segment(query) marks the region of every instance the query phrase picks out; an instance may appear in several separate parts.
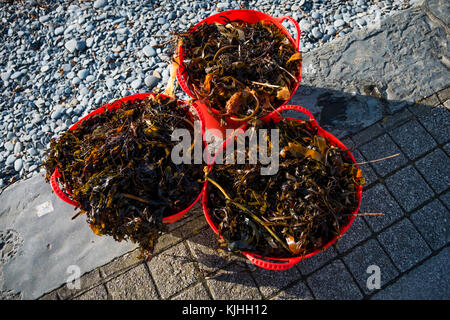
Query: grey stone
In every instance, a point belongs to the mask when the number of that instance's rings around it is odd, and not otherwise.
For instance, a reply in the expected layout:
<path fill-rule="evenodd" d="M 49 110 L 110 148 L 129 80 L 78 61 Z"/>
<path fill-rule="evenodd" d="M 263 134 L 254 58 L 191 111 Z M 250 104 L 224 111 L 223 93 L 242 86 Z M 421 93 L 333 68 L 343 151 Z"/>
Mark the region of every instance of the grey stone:
<path fill-rule="evenodd" d="M 4 144 L 4 148 L 9 151 L 13 151 L 14 149 L 14 144 L 9 141 L 8 141 Z"/>
<path fill-rule="evenodd" d="M 307 275 L 311 273 L 324 265 L 336 257 L 336 250 L 331 246 L 325 250 L 305 259 L 301 260 L 296 266 L 303 275 Z"/>
<path fill-rule="evenodd" d="M 424 240 L 416 230 L 411 222 L 406 218 L 395 224 L 385 231 L 378 235 L 378 239 L 394 262 L 397 267 L 403 272 L 411 268 L 428 256 L 431 252 Z"/>
<path fill-rule="evenodd" d="M 444 207 L 440 201 L 436 199 L 411 215 L 411 219 L 433 250 L 439 249 L 450 242 L 450 232 L 449 228 L 450 224 L 450 215 L 448 210 Z"/>
<path fill-rule="evenodd" d="M 80 275 L 90 271 L 133 249 L 137 245 L 127 242 L 116 242 L 113 238 L 105 236 L 101 237 L 96 236 L 83 218 L 71 220 L 74 214 L 74 207 L 63 202 L 52 192 L 50 185 L 44 182 L 44 178 L 39 174 L 24 181 L 12 184 L 0 194 L 0 202 L 4 211 L 0 217 L 0 223 L 4 228 L 16 230 L 24 241 L 20 249 L 21 255 L 16 255 L 14 259 L 1 266 L 4 279 L 3 290 L 21 291 L 23 299 L 35 299 L 67 282 L 67 267 L 74 264 L 80 267 Z M 39 216 L 36 206 L 45 204 L 48 200 L 54 210 Z M 24 273 L 28 277 L 23 277 Z"/>
<path fill-rule="evenodd" d="M 96 9 L 103 8 L 106 4 L 107 6 L 107 0 L 96 0 L 93 5 L 94 8 Z"/>
<path fill-rule="evenodd" d="M 214 272 L 236 260 L 237 258 L 236 256 L 223 250 L 218 250 L 217 240 L 215 238 L 214 232 L 209 228 L 205 228 L 195 235 L 187 240 L 187 243 L 195 259 L 198 263 L 199 268 L 204 273 L 208 274 Z M 182 230 L 179 231 L 183 232 Z"/>
<path fill-rule="evenodd" d="M 74 53 L 78 48 L 78 44 L 77 40 L 73 39 L 71 40 L 70 40 L 65 43 L 65 47 L 70 53 Z"/>
<path fill-rule="evenodd" d="M 390 300 L 427 300 L 431 299 L 442 300 L 448 300 L 450 296 L 450 281 L 448 275 L 448 261 L 450 261 L 450 248 L 448 247 L 443 249 L 440 253 L 426 261 L 421 265 L 411 271 L 398 280 L 393 284 L 381 291 L 373 297 L 373 299 Z"/>
<path fill-rule="evenodd" d="M 408 157 L 409 159 L 414 160 L 420 156 L 426 153 L 432 149 L 436 146 L 436 142 L 434 140 L 417 121 L 410 121 L 391 131 L 390 135 Z"/>
<path fill-rule="evenodd" d="M 334 26 L 338 28 L 343 26 L 345 25 L 345 21 L 341 19 L 336 19 L 334 22 Z"/>
<path fill-rule="evenodd" d="M 301 32 L 302 31 L 310 31 L 311 29 L 311 24 L 307 21 L 308 20 L 302 19 L 299 24 Z"/>
<path fill-rule="evenodd" d="M 140 88 L 142 84 L 142 80 L 140 78 L 138 79 L 137 79 L 131 82 L 131 87 L 134 89 L 138 89 Z"/>
<path fill-rule="evenodd" d="M 398 202 L 406 212 L 410 212 L 429 199 L 433 196 L 433 191 L 427 184 L 416 170 L 411 166 L 402 169 L 390 177 L 386 179 L 386 185 Z"/>
<path fill-rule="evenodd" d="M 446 39 L 446 31 L 437 24 L 429 24 L 428 18 L 421 8 L 414 5 L 411 9 L 405 10 L 398 14 L 388 16 L 381 21 L 379 27 L 367 28 L 353 32 L 334 41 L 333 45 L 327 46 L 306 53 L 303 58 L 303 68 L 314 66 L 315 72 L 302 74 L 302 84 L 326 89 L 339 90 L 346 92 L 353 91 L 356 87 L 360 93 L 369 84 L 374 85 L 380 93 L 380 97 L 388 100 L 387 112 L 393 111 L 390 106 L 391 102 L 413 102 L 443 89 L 448 82 L 446 78 L 447 68 L 442 57 L 447 56 L 447 45 L 437 39 Z M 428 53 L 430 50 L 437 53 L 431 58 Z M 400 109 L 406 107 L 406 103 L 397 104 Z M 323 59 L 327 59 L 327 64 L 319 64 Z M 419 64 L 421 77 L 417 77 Z M 413 49 L 420 47 L 421 51 Z"/>
<path fill-rule="evenodd" d="M 357 216 L 347 231 L 343 234 L 341 238 L 338 239 L 337 244 L 337 250 L 340 252 L 344 252 L 352 248 L 356 245 L 368 238 L 371 234 L 370 230 L 364 221 L 362 217 Z"/>
<path fill-rule="evenodd" d="M 313 27 L 311 34 L 312 32 L 312 34 L 315 38 L 319 39 L 323 36 L 319 29 L 320 28 L 315 27 L 314 29 Z"/>
<path fill-rule="evenodd" d="M 61 27 L 57 27 L 54 31 L 54 34 L 57 35 L 63 34 L 65 29 L 63 26 L 59 26 Z"/>
<path fill-rule="evenodd" d="M 280 293 L 271 299 L 275 300 L 313 300 L 313 296 L 312 296 L 311 292 L 303 281 L 300 281 L 295 284 L 280 292 Z"/>
<path fill-rule="evenodd" d="M 20 172 L 21 168 L 22 170 L 23 165 L 23 161 L 20 157 L 19 159 L 16 159 L 14 163 L 14 168 L 16 172 Z"/>
<path fill-rule="evenodd" d="M 184 243 L 181 243 L 155 256 L 148 265 L 149 268 L 159 292 L 163 299 L 170 297 L 198 281 L 199 276 L 194 263 L 191 259 Z"/>
<path fill-rule="evenodd" d="M 104 286 L 100 285 L 74 298 L 74 300 L 106 300 L 108 299 L 108 295 L 106 290 Z"/>
<path fill-rule="evenodd" d="M 141 263 L 141 264 L 109 281 L 106 285 L 113 300 L 135 300 L 158 299 L 158 295 L 155 287 L 146 268 L 145 264 Z"/>
<path fill-rule="evenodd" d="M 86 78 L 89 74 L 89 70 L 87 69 L 83 69 L 79 71 L 78 71 L 77 75 L 79 79 L 83 80 L 86 79 Z"/>
<path fill-rule="evenodd" d="M 403 211 L 387 190 L 384 185 L 380 183 L 367 190 L 363 190 L 360 212 L 375 213 L 383 213 L 383 216 L 366 216 L 364 218 L 374 231 L 377 232 L 391 224 L 395 221 L 399 219 L 404 215 Z"/>
<path fill-rule="evenodd" d="M 288 269 L 276 272 L 270 270 L 259 268 L 252 272 L 253 277 L 255 280 L 263 296 L 267 298 L 282 290 L 289 285 L 289 284 L 301 279 L 301 275 L 295 266 Z"/>
<path fill-rule="evenodd" d="M 206 290 L 202 283 L 199 283 L 195 285 L 182 292 L 174 297 L 173 298 L 172 300 L 210 300 L 210 294 L 207 289 Z"/>
<path fill-rule="evenodd" d="M 307 282 L 315 297 L 320 300 L 352 300 L 361 299 L 363 296 L 342 262 L 338 260 L 316 272 L 307 278 Z"/>
<path fill-rule="evenodd" d="M 371 165 L 379 175 L 384 176 L 393 171 L 402 165 L 406 164 L 407 160 L 401 151 L 387 134 L 385 134 L 379 137 L 360 147 L 359 146 L 359 150 L 368 161 L 374 160 L 400 153 L 400 156 L 399 156 L 375 163 L 371 163 Z"/>
<path fill-rule="evenodd" d="M 147 76 L 144 80 L 146 86 L 152 89 L 159 83 L 159 79 L 157 77 L 153 76 Z"/>
<path fill-rule="evenodd" d="M 236 264 L 232 264 L 223 269 L 219 270 L 218 273 L 206 280 L 207 285 L 210 289 L 213 299 L 218 300 L 254 300 L 262 298 L 255 283 L 248 272 L 241 266 L 237 266 Z"/>
<path fill-rule="evenodd" d="M 450 191 L 448 191 L 444 193 L 440 196 L 440 199 L 445 206 L 446 206 L 449 211 L 450 209 Z"/>
<path fill-rule="evenodd" d="M 348 267 L 361 288 L 365 294 L 374 293 L 376 289 L 369 289 L 367 285 L 367 280 L 371 274 L 367 273 L 368 267 L 374 265 L 380 267 L 381 279 L 380 287 L 382 287 L 388 282 L 395 278 L 398 274 L 398 272 L 388 257 L 375 239 L 371 239 L 366 243 L 358 247 L 353 250 L 342 259 Z"/>
<path fill-rule="evenodd" d="M 450 185 L 450 160 L 448 156 L 440 149 L 436 149 L 423 158 L 416 162 L 416 166 L 419 171 L 432 188 L 436 193 L 440 193 L 446 190 Z"/>
<path fill-rule="evenodd" d="M 148 57 L 155 57 L 157 54 L 156 50 L 152 47 L 152 46 L 148 45 L 143 48 L 143 53 Z"/>
<path fill-rule="evenodd" d="M 14 148 L 14 154 L 19 154 L 22 150 L 22 143 L 19 141 L 15 143 Z"/>

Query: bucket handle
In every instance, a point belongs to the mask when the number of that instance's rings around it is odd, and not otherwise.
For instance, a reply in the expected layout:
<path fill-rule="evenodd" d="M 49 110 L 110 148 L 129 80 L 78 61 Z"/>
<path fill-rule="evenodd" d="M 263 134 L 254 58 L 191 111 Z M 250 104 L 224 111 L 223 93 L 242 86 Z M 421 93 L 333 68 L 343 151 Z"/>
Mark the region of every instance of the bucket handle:
<path fill-rule="evenodd" d="M 299 50 L 300 41 L 301 31 L 298 23 L 296 20 L 289 16 L 285 16 L 281 17 L 275 18 L 274 19 L 281 24 L 284 20 L 288 20 L 292 23 L 293 23 L 296 29 L 297 34 L 296 43 L 296 49 Z"/>
<path fill-rule="evenodd" d="M 261 120 L 272 119 L 276 120 L 280 120 L 286 118 L 292 118 L 290 117 L 282 116 L 280 112 L 288 110 L 296 111 L 300 112 L 306 115 L 311 121 L 314 126 L 320 127 L 317 122 L 315 118 L 311 112 L 305 108 L 300 106 L 294 105 L 285 105 L 278 108 L 261 118 Z M 294 120 L 301 121 L 303 120 L 297 119 Z"/>
<path fill-rule="evenodd" d="M 304 257 L 299 257 L 288 259 L 280 259 L 280 261 L 276 262 L 272 262 L 258 258 L 253 254 L 246 252 L 242 252 L 250 262 L 259 267 L 270 270 L 279 271 L 288 269 L 292 267 L 300 261 Z"/>

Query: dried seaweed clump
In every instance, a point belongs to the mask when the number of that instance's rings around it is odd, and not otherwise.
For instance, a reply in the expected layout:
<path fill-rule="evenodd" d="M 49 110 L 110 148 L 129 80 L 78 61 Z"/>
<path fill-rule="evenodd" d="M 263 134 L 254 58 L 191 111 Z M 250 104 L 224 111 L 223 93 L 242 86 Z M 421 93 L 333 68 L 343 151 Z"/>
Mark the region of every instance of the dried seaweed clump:
<path fill-rule="evenodd" d="M 278 128 L 280 139 L 280 160 L 278 173 L 271 175 L 260 175 L 261 164 L 229 165 L 215 165 L 208 177 L 208 204 L 209 212 L 221 235 L 220 244 L 232 251 L 245 251 L 268 257 L 288 258 L 304 255 L 322 247 L 338 235 L 342 227 L 348 224 L 352 215 L 358 206 L 357 187 L 364 184 L 364 179 L 346 151 L 332 145 L 323 137 L 317 134 L 317 129 L 309 121 L 301 122 L 283 119 L 279 124 L 259 122 L 259 128 Z"/>
<path fill-rule="evenodd" d="M 52 139 L 47 158 L 44 163 L 47 183 L 56 168 L 61 175 L 59 182 L 63 189 L 70 193 L 70 197 L 79 203 L 80 212 L 74 216 L 86 213 L 87 221 L 95 234 L 112 236 L 116 241 L 130 240 L 139 244 L 143 257 L 149 258 L 159 235 L 164 229 L 163 218 L 175 214 L 189 206 L 199 196 L 202 186 L 203 170 L 202 165 L 176 165 L 171 160 L 170 154 L 175 142 L 171 141 L 171 134 L 175 128 L 184 128 L 190 130 L 193 135 L 193 125 L 186 106 L 180 105 L 175 100 L 156 95 L 144 100 L 138 100 L 122 103 L 118 108 L 94 115 L 83 122 L 73 130 L 69 130 L 57 139 Z"/>
<path fill-rule="evenodd" d="M 273 110 L 287 101 L 295 89 L 301 69 L 301 54 L 278 27 L 268 21 L 263 21 L 251 24 L 243 21 L 234 21 L 226 24 L 214 23 L 210 24 L 204 23 L 180 35 L 183 51 L 184 76 L 189 88 L 197 98 L 205 102 L 212 108 L 217 109 L 220 116 L 226 116 L 235 121 L 243 121 L 263 115 Z"/>

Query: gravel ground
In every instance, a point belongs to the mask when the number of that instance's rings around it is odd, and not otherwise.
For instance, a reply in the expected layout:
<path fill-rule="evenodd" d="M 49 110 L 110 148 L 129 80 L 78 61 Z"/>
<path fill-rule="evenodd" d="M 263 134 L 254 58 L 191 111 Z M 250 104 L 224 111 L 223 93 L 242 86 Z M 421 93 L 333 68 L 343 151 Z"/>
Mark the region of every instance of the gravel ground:
<path fill-rule="evenodd" d="M 136 93 L 163 89 L 168 80 L 171 49 L 164 43 L 171 39 L 171 32 L 179 32 L 217 12 L 242 7 L 263 11 L 275 17 L 289 15 L 299 22 L 302 31 L 300 48 L 305 53 L 359 28 L 376 27 L 382 16 L 402 10 L 419 1 L 390 0 L 274 1 L 200 1 L 184 0 L 142 1 L 124 0 L 8 1 L 0 0 L 0 121 L 0 190 L 16 180 L 39 173 L 41 162 L 50 139 L 62 132 L 84 115 L 113 99 Z M 295 29 L 292 24 L 287 23 L 288 30 L 295 36 Z"/>

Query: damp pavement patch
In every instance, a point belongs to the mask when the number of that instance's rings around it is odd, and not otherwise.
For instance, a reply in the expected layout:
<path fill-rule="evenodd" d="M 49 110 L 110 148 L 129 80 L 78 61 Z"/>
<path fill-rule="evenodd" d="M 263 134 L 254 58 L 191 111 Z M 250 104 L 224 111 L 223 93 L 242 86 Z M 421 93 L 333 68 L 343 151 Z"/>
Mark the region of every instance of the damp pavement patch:
<path fill-rule="evenodd" d="M 99 237 L 94 234 L 87 223 L 83 215 L 71 221 L 72 216 L 76 213 L 73 206 L 63 203 L 51 190 L 50 185 L 46 183 L 41 175 L 37 175 L 29 179 L 21 181 L 10 186 L 0 194 L 0 278 L 0 298 L 12 298 L 35 299 L 67 282 L 71 277 L 81 276 L 87 272 L 105 264 L 133 249 L 137 246 L 129 242 L 117 242 L 112 238 L 107 236 Z"/>

